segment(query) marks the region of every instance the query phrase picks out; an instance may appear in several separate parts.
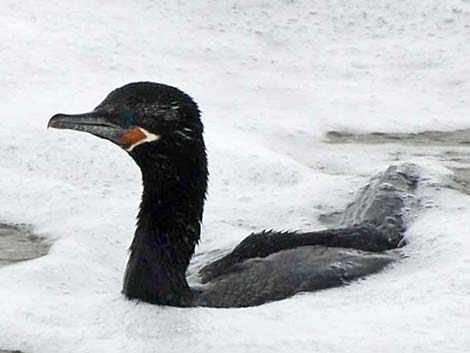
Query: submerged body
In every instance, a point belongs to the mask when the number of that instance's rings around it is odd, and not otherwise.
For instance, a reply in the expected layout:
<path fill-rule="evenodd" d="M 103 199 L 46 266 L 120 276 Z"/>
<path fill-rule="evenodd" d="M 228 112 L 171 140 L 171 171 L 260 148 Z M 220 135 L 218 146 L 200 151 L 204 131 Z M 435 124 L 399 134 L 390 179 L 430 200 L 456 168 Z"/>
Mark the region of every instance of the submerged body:
<path fill-rule="evenodd" d="M 291 296 L 299 292 L 311 291 L 344 285 L 353 280 L 379 271 L 392 262 L 400 259 L 400 255 L 395 249 L 405 245 L 404 235 L 407 214 L 411 208 L 416 207 L 416 200 L 413 194 L 419 179 L 416 166 L 409 164 L 403 164 L 399 166 L 393 166 L 373 177 L 357 196 L 338 217 L 338 227 L 321 231 L 300 233 L 278 232 L 269 231 L 251 235 L 244 240 L 228 255 L 207 265 L 200 270 L 201 280 L 205 285 L 193 298 L 195 305 L 223 307 L 240 307 L 257 305 Z"/>
<path fill-rule="evenodd" d="M 75 115 L 59 114 L 50 119 L 49 127 L 83 131 L 108 140 L 125 149 L 142 170 L 143 192 L 137 226 L 124 279 L 123 293 L 130 298 L 137 298 L 151 303 L 178 306 L 243 307 L 281 299 L 302 291 L 309 291 L 341 285 L 351 280 L 378 271 L 395 259 L 397 254 L 386 252 L 401 245 L 405 226 L 403 214 L 408 196 L 417 185 L 416 171 L 412 166 L 392 167 L 371 182 L 369 186 L 363 189 L 356 202 L 348 207 L 338 228 L 315 232 L 300 233 L 290 232 L 264 232 L 250 235 L 228 255 L 204 267 L 200 272 L 203 285 L 191 290 L 186 279 L 186 272 L 199 238 L 208 177 L 206 151 L 202 134 L 203 130 L 197 106 L 190 97 L 175 88 L 155 83 L 143 82 L 126 85 L 114 91 L 90 113 Z"/>

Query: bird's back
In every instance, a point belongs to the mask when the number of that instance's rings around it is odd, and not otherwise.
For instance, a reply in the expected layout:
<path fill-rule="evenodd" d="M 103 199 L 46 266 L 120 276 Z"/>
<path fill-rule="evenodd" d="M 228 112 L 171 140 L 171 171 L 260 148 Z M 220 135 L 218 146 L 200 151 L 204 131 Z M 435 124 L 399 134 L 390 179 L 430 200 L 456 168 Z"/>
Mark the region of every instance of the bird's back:
<path fill-rule="evenodd" d="M 355 201 L 348 205 L 345 210 L 338 218 L 337 228 L 332 228 L 321 231 L 300 233 L 296 232 L 279 232 L 269 231 L 250 235 L 245 239 L 230 253 L 200 269 L 201 280 L 204 284 L 199 290 L 194 292 L 194 305 L 221 307 L 241 307 L 257 305 L 291 296 L 299 292 L 319 290 L 343 285 L 353 280 L 379 271 L 401 256 L 395 249 L 405 244 L 403 240 L 409 208 L 416 200 L 413 195 L 419 179 L 416 166 L 409 164 L 390 167 L 384 172 L 377 175 L 362 189 Z"/>
<path fill-rule="evenodd" d="M 230 272 L 213 280 L 195 294 L 195 305 L 217 307 L 242 307 L 253 306 L 289 297 L 297 293 L 324 289 L 339 286 L 361 277 L 381 270 L 387 265 L 399 257 L 394 253 L 372 253 L 353 249 L 335 248 L 330 248 L 322 246 L 303 246 L 297 248 L 281 251 L 263 258 L 251 258 L 240 263 Z"/>

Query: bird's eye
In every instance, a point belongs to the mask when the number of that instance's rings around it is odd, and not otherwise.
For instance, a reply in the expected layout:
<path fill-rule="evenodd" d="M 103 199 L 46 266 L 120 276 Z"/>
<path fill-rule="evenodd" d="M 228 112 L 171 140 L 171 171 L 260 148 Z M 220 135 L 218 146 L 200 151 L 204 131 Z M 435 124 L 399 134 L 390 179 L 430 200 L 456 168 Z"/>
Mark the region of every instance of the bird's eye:
<path fill-rule="evenodd" d="M 124 126 L 127 127 L 129 127 L 134 124 L 133 123 L 135 119 L 137 113 L 129 111 L 126 111 L 121 114 L 121 120 Z"/>

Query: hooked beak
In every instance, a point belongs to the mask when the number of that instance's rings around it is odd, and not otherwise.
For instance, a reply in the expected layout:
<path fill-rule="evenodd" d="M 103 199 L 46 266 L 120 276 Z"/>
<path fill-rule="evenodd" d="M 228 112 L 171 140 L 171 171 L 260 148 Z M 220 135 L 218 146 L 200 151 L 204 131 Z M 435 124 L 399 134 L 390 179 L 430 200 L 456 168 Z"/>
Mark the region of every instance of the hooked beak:
<path fill-rule="evenodd" d="M 153 134 L 146 130 L 137 126 L 133 126 L 127 129 L 110 122 L 98 112 L 93 111 L 88 113 L 71 115 L 61 114 L 54 115 L 48 122 L 48 128 L 66 129 L 80 131 L 89 133 L 93 135 L 110 141 L 130 152 L 136 147 L 142 144 L 158 140 L 161 136 Z"/>
<path fill-rule="evenodd" d="M 112 123 L 98 113 L 93 111 L 88 113 L 68 115 L 69 114 L 56 114 L 48 121 L 48 128 L 66 129 L 86 132 L 96 136 L 110 141 L 120 146 L 124 145 L 122 140 L 121 142 L 121 137 L 125 130 L 118 125 Z"/>

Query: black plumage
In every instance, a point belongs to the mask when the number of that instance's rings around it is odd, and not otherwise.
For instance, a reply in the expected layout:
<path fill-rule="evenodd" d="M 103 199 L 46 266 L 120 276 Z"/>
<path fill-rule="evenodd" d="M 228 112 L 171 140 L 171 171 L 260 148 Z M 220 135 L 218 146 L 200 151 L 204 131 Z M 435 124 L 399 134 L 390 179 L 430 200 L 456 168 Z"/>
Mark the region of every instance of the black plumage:
<path fill-rule="evenodd" d="M 138 165 L 142 173 L 143 192 L 135 235 L 130 248 L 130 255 L 124 279 L 123 293 L 129 298 L 137 298 L 151 303 L 178 306 L 193 306 L 236 307 L 256 305 L 290 296 L 298 292 L 338 286 L 358 277 L 378 271 L 398 257 L 384 251 L 398 247 L 404 231 L 400 212 L 392 213 L 400 227 L 383 229 L 386 215 L 371 222 L 362 219 L 361 224 L 350 224 L 341 228 L 307 233 L 266 231 L 248 236 L 228 255 L 204 267 L 200 272 L 203 285 L 191 290 L 186 278 L 186 271 L 201 235 L 201 225 L 208 178 L 207 156 L 203 138 L 203 127 L 197 105 L 189 96 L 174 87 L 148 82 L 140 82 L 126 85 L 113 91 L 92 112 L 76 115 L 57 114 L 48 122 L 51 127 L 83 131 L 111 141 L 126 150 Z M 396 211 L 403 207 L 403 202 L 396 202 L 396 192 L 392 203 L 386 200 Z"/>

